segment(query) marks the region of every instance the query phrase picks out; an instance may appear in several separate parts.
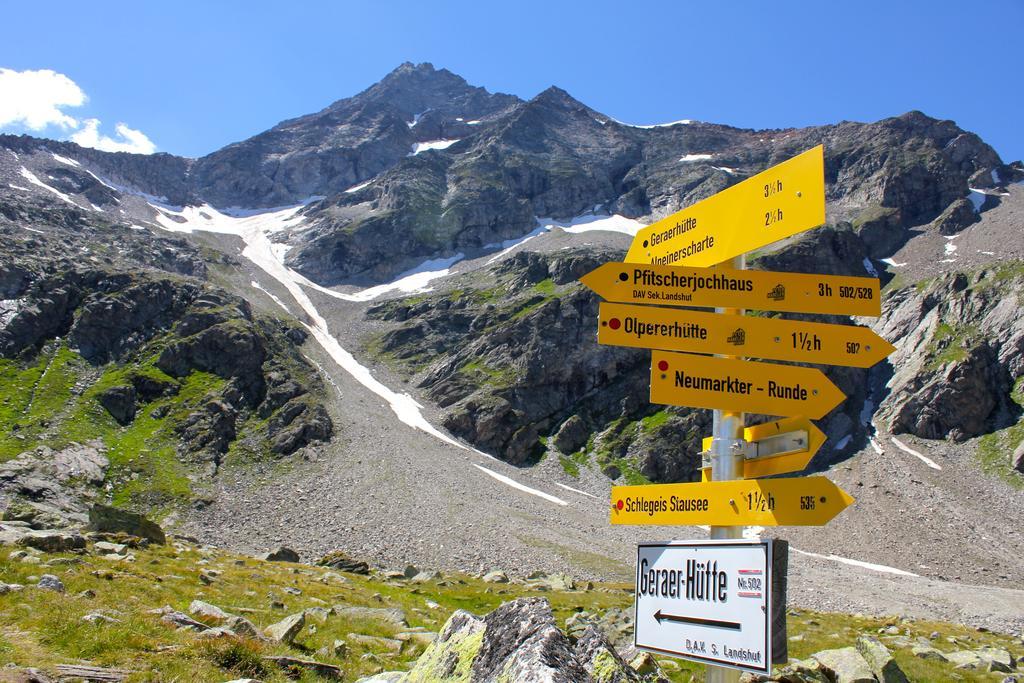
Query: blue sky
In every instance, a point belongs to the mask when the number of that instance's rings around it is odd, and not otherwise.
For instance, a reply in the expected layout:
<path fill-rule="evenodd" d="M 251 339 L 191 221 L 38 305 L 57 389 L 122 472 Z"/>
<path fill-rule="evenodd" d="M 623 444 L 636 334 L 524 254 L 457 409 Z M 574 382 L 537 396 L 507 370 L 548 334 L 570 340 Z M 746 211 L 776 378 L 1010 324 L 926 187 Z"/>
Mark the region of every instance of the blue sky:
<path fill-rule="evenodd" d="M 1007 162 L 1024 157 L 1021 31 L 1024 27 L 1024 3 L 1019 0 L 962 2 L 817 2 L 682 2 L 421 2 L 334 2 L 6 3 L 0 9 L 6 26 L 0 52 L 0 120 L 1 130 L 80 140 L 93 144 L 198 156 L 365 89 L 403 61 L 427 61 L 463 76 L 472 84 L 529 98 L 554 83 L 595 109 L 625 122 L 645 124 L 688 118 L 754 128 L 802 126 L 849 120 L 869 121 L 917 109 L 980 134 Z M 34 102 L 35 124 L 62 115 L 73 119 L 30 131 L 17 101 L 51 97 L 60 102 L 85 102 L 46 109 L 46 102 Z M 40 80 L 14 78 L 27 70 L 53 70 L 71 84 L 52 74 Z"/>

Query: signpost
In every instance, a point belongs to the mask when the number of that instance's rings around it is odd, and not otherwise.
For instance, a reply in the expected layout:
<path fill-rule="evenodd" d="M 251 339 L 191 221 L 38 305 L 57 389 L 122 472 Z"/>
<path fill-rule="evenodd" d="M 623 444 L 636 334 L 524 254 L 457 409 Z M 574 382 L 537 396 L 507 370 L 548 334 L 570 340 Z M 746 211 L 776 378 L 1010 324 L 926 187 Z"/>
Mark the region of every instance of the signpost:
<path fill-rule="evenodd" d="M 608 262 L 603 264 L 580 279 L 582 283 L 607 301 L 671 306 L 751 308 L 757 310 L 839 315 L 880 316 L 879 281 L 875 278 L 741 270 L 721 267 L 713 269 Z"/>
<path fill-rule="evenodd" d="M 818 369 L 731 359 L 654 351 L 652 355 L 650 399 L 652 403 L 759 413 L 768 415 L 822 417 L 847 397 Z"/>
<path fill-rule="evenodd" d="M 779 240 L 818 226 L 825 222 L 823 147 L 820 145 L 639 230 L 624 260 L 630 263 L 666 265 L 712 266 Z"/>
<path fill-rule="evenodd" d="M 743 467 L 742 479 L 750 479 L 800 471 L 805 468 L 826 440 L 825 434 L 806 418 L 801 417 L 779 420 L 744 428 L 742 439 L 747 445 Z M 704 452 L 711 452 L 713 438 L 707 436 L 703 441 Z M 702 481 L 711 481 L 710 465 L 702 468 Z"/>
<path fill-rule="evenodd" d="M 772 663 L 787 660 L 786 640 L 777 636 L 785 633 L 786 552 L 785 541 L 738 541 L 697 541 L 638 544 L 635 613 L 635 646 L 640 649 L 768 674 Z"/>
<path fill-rule="evenodd" d="M 759 358 L 856 367 L 870 367 L 894 351 L 895 347 L 866 327 L 720 314 L 680 309 L 610 303 L 601 303 L 600 308 L 598 338 L 600 344 L 700 353 L 733 354 Z"/>
<path fill-rule="evenodd" d="M 785 603 L 786 541 L 743 541 L 743 526 L 824 525 L 854 501 L 825 476 L 765 480 L 760 477 L 803 470 L 826 439 L 808 418 L 821 418 L 847 397 L 818 369 L 743 360 L 747 357 L 867 368 L 894 351 L 893 346 L 865 327 L 744 316 L 744 309 L 856 316 L 880 316 L 879 282 L 874 278 L 746 271 L 746 253 L 825 223 L 823 147 L 818 146 L 638 231 L 623 263 L 605 263 L 580 280 L 608 302 L 601 303 L 597 341 L 603 344 L 652 349 L 650 399 L 653 403 L 714 409 L 712 436 L 704 441 L 702 482 L 613 487 L 610 518 L 614 525 L 710 525 L 711 540 L 638 545 L 636 647 L 706 662 L 708 683 L 737 682 L 739 669 L 768 675 L 772 663 L 786 660 Z M 775 415 L 784 419 L 744 428 L 745 412 Z M 715 314 L 692 308 L 715 308 Z"/>
<path fill-rule="evenodd" d="M 612 487 L 611 523 L 626 525 L 798 526 L 822 526 L 829 522 L 853 502 L 853 498 L 825 476 L 794 478 L 737 480 Z"/>

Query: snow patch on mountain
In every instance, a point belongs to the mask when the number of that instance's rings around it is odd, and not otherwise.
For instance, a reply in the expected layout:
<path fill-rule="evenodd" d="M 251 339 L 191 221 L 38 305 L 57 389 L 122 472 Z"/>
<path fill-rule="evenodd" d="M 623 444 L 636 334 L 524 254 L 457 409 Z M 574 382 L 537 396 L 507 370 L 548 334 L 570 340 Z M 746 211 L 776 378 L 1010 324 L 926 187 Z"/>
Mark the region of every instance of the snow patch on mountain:
<path fill-rule="evenodd" d="M 665 123 L 645 125 L 631 124 L 616 120 L 616 122 L 626 126 L 641 129 L 651 129 L 678 126 L 676 125 L 688 125 L 693 123 L 694 120 L 686 119 Z"/>
<path fill-rule="evenodd" d="M 412 146 L 412 151 L 408 156 L 414 156 L 422 152 L 433 150 L 443 150 L 460 141 L 460 139 L 444 139 L 440 140 L 436 140 L 416 143 Z"/>
<path fill-rule="evenodd" d="M 64 201 L 77 208 L 81 208 L 71 197 L 60 191 L 44 183 L 33 173 L 24 167 L 20 168 L 20 175 L 32 184 L 42 188 L 52 193 Z"/>
<path fill-rule="evenodd" d="M 55 153 L 51 153 L 52 157 L 57 161 L 61 163 L 75 167 L 80 167 L 80 163 L 72 159 L 59 155 Z"/>
<path fill-rule="evenodd" d="M 631 236 L 635 236 L 637 232 L 646 226 L 640 222 L 617 214 L 611 215 L 585 215 L 574 218 L 568 221 L 561 221 L 550 218 L 537 218 L 539 226 L 549 229 L 560 228 L 569 233 L 578 234 L 594 231 L 618 232 Z"/>

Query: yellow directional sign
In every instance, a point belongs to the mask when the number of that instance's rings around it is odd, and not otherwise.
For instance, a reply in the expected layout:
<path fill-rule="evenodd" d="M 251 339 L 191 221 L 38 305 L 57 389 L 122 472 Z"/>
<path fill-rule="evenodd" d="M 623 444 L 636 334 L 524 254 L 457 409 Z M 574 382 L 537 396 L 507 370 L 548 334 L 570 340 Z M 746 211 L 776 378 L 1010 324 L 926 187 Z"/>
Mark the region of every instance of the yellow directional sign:
<path fill-rule="evenodd" d="M 880 316 L 879 282 L 876 278 L 788 273 L 718 268 L 713 269 L 610 262 L 603 264 L 580 279 L 582 283 L 606 300 L 615 302 L 697 307 L 745 308 L 760 310 L 843 315 Z"/>
<path fill-rule="evenodd" d="M 817 369 L 740 360 L 654 351 L 652 355 L 650 402 L 661 404 L 788 416 L 804 415 L 814 419 L 822 417 L 847 397 Z"/>
<path fill-rule="evenodd" d="M 818 526 L 826 524 L 854 502 L 853 498 L 825 476 L 803 478 L 771 479 L 612 487 L 610 520 L 612 524 L 636 525 L 789 526 Z"/>
<path fill-rule="evenodd" d="M 866 327 L 787 320 L 749 316 L 739 316 L 672 308 L 609 303 L 600 303 L 598 343 L 610 345 L 726 355 L 867 368 L 894 352 L 895 347 Z"/>
<path fill-rule="evenodd" d="M 825 223 L 823 146 L 809 150 L 640 230 L 635 237 L 625 260 L 630 263 L 666 265 L 710 266 Z"/>
<path fill-rule="evenodd" d="M 743 440 L 751 443 L 755 446 L 772 446 L 772 441 L 782 436 L 796 433 L 807 434 L 803 441 L 803 447 L 795 450 L 772 452 L 769 447 L 767 455 L 758 454 L 754 457 L 748 457 L 743 464 L 743 480 L 801 471 L 805 468 L 826 440 L 826 436 L 809 419 L 797 416 L 744 428 Z M 710 466 L 701 469 L 702 481 L 710 481 Z M 703 451 L 711 450 L 712 437 L 705 437 L 703 441 Z"/>

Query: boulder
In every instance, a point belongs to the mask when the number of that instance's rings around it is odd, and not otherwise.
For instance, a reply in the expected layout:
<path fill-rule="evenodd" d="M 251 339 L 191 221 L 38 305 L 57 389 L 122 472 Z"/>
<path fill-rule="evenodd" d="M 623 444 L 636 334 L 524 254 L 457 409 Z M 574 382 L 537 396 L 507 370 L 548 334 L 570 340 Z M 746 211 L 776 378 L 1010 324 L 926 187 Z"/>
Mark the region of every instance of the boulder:
<path fill-rule="evenodd" d="M 179 611 L 175 610 L 169 606 L 152 610 L 152 613 L 161 615 L 161 620 L 172 625 L 176 628 L 202 632 L 208 630 L 210 627 L 203 623 L 198 621 Z"/>
<path fill-rule="evenodd" d="M 590 435 L 590 431 L 587 427 L 586 423 L 577 415 L 572 415 L 562 424 L 557 433 L 553 437 L 552 442 L 559 451 L 566 454 L 574 453 L 582 448 L 587 442 Z"/>
<path fill-rule="evenodd" d="M 369 567 L 367 563 L 362 561 L 352 559 L 341 551 L 332 551 L 318 560 L 317 565 L 327 567 L 345 572 L 364 575 L 369 573 Z"/>
<path fill-rule="evenodd" d="M 972 202 L 966 198 L 960 198 L 950 204 L 939 217 L 934 220 L 933 224 L 940 234 L 947 236 L 955 235 L 967 227 L 981 219 L 974 209 Z"/>
<path fill-rule="evenodd" d="M 784 683 L 834 683 L 830 670 L 826 669 L 820 662 L 814 659 L 807 660 L 790 660 L 788 664 L 776 670 L 774 680 Z"/>
<path fill-rule="evenodd" d="M 509 583 L 509 577 L 502 571 L 496 570 L 486 573 L 482 578 L 482 580 L 487 583 Z"/>
<path fill-rule="evenodd" d="M 130 424 L 136 415 L 136 391 L 132 385 L 110 387 L 97 395 L 97 399 L 104 409 L 122 426 Z"/>
<path fill-rule="evenodd" d="M 1013 671 L 1017 664 L 1017 662 L 1011 653 L 1007 650 L 1002 648 L 988 647 L 982 647 L 974 651 L 987 663 L 987 671 L 994 672 L 1009 673 Z"/>
<path fill-rule="evenodd" d="M 249 638 L 258 640 L 263 638 L 258 629 L 250 620 L 244 617 L 236 615 L 231 615 L 223 622 L 223 627 L 235 635 L 239 637 Z"/>
<path fill-rule="evenodd" d="M 457 610 L 449 618 L 436 639 L 419 658 L 408 675 L 408 681 L 421 681 L 442 680 L 453 677 L 457 673 L 464 680 L 469 678 L 468 675 L 481 648 L 485 627 L 484 621 L 463 610 Z"/>
<path fill-rule="evenodd" d="M 166 541 L 166 537 L 161 527 L 154 522 L 139 514 L 119 508 L 96 504 L 89 509 L 89 530 L 103 532 L 122 532 L 134 536 L 147 539 L 151 542 L 163 545 Z"/>
<path fill-rule="evenodd" d="M 34 530 L 24 534 L 17 540 L 17 544 L 24 547 L 30 547 L 44 552 L 51 553 L 67 552 L 85 547 L 86 543 L 85 538 L 78 534 L 52 530 Z"/>
<path fill-rule="evenodd" d="M 49 574 L 43 574 L 40 578 L 37 584 L 38 588 L 50 590 L 60 593 L 65 593 L 65 587 L 62 581 L 56 576 Z"/>
<path fill-rule="evenodd" d="M 1018 472 L 1024 473 L 1024 440 L 1021 443 L 1017 445 L 1011 456 L 1011 466 Z"/>
<path fill-rule="evenodd" d="M 299 555 L 295 550 L 282 546 L 259 556 L 257 558 L 265 561 L 298 563 L 301 560 Z"/>
<path fill-rule="evenodd" d="M 342 669 L 337 666 L 312 660 L 286 656 L 265 656 L 263 660 L 275 664 L 284 671 L 289 678 L 299 678 L 303 672 L 308 671 L 321 678 L 332 680 L 342 680 Z"/>
<path fill-rule="evenodd" d="M 911 651 L 914 656 L 922 659 L 940 661 L 948 661 L 945 653 L 931 646 L 917 645 L 912 647 Z"/>
<path fill-rule="evenodd" d="M 578 641 L 575 648 L 575 658 L 588 676 L 587 680 L 598 681 L 602 683 L 624 683 L 637 682 L 641 680 L 639 673 L 623 660 L 607 641 L 597 628 L 590 627 Z M 657 665 L 652 661 L 653 667 L 652 671 L 657 671 Z"/>
<path fill-rule="evenodd" d="M 955 666 L 953 668 L 974 671 L 984 671 L 987 665 L 984 659 L 977 652 L 966 650 L 954 651 L 946 654 L 946 659 Z"/>
<path fill-rule="evenodd" d="M 120 543 L 114 543 L 106 541 L 98 541 L 93 544 L 93 550 L 102 554 L 107 554 L 112 553 L 120 555 L 126 553 L 128 545 Z"/>
<path fill-rule="evenodd" d="M 201 600 L 193 600 L 189 607 L 190 614 L 220 623 L 226 621 L 232 616 L 220 608 L 210 603 L 205 602 Z"/>
<path fill-rule="evenodd" d="M 393 654 L 398 654 L 402 649 L 404 642 L 397 639 L 354 633 L 350 633 L 345 637 L 351 642 L 358 643 L 366 647 L 374 650 L 387 652 Z"/>
<path fill-rule="evenodd" d="M 896 662 L 891 652 L 876 637 L 863 635 L 856 640 L 856 648 L 861 655 L 869 665 L 880 683 L 909 683 L 908 679 Z"/>
<path fill-rule="evenodd" d="M 483 618 L 484 632 L 479 651 L 472 664 L 472 678 L 476 680 L 496 679 L 501 676 L 520 681 L 545 680 L 554 683 L 570 683 L 587 679 L 586 670 L 577 659 L 570 640 L 556 627 L 550 606 L 546 600 L 538 598 L 522 598 L 502 605 Z"/>
<path fill-rule="evenodd" d="M 383 622 L 402 627 L 408 626 L 406 615 L 403 610 L 396 608 L 378 608 L 342 605 L 335 605 L 330 611 L 336 616 L 348 620 L 367 620 Z"/>
<path fill-rule="evenodd" d="M 357 680 L 356 683 L 402 683 L 406 680 L 407 672 L 397 671 L 393 671 L 389 672 L 383 672 L 368 677 L 364 677 Z"/>
<path fill-rule="evenodd" d="M 301 631 L 305 624 L 305 614 L 301 612 L 290 616 L 265 628 L 264 633 L 267 637 L 275 641 L 286 644 L 292 644 L 297 636 Z"/>
<path fill-rule="evenodd" d="M 851 647 L 821 651 L 811 655 L 826 669 L 832 672 L 836 683 L 876 683 L 874 672 L 869 664 L 856 648 Z"/>

